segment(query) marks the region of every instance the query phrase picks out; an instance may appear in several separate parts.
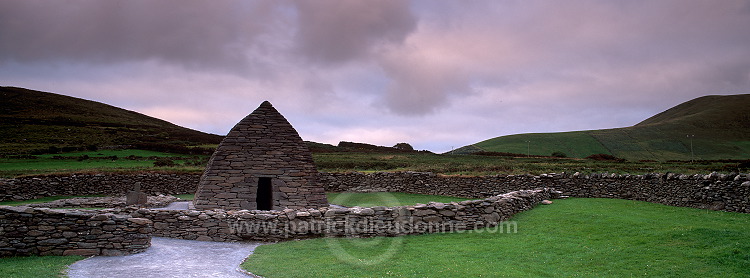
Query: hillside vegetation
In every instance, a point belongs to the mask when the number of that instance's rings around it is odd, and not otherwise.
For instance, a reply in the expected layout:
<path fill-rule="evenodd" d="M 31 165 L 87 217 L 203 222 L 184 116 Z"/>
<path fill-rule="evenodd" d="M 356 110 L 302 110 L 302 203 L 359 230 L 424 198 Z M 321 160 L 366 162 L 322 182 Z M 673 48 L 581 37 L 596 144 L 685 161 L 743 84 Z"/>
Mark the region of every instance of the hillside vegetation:
<path fill-rule="evenodd" d="M 116 146 L 130 146 L 140 148 L 173 151 L 181 147 L 217 144 L 221 141 L 221 136 L 202 132 L 178 126 L 160 119 L 101 103 L 57 94 L 12 87 L 0 87 L 0 154 L 29 154 L 54 153 L 60 151 L 71 151 Z"/>
<path fill-rule="evenodd" d="M 537 155 L 549 155 L 554 152 L 564 152 L 567 156 L 582 158 L 594 154 L 603 153 L 630 160 L 691 160 L 750 159 L 750 135 L 747 131 L 750 126 L 750 94 L 722 96 L 704 96 L 678 105 L 630 127 L 609 129 L 554 133 L 521 134 L 497 137 L 455 150 L 454 154 L 479 152 L 502 152 Z M 691 142 L 693 151 L 691 155 Z"/>

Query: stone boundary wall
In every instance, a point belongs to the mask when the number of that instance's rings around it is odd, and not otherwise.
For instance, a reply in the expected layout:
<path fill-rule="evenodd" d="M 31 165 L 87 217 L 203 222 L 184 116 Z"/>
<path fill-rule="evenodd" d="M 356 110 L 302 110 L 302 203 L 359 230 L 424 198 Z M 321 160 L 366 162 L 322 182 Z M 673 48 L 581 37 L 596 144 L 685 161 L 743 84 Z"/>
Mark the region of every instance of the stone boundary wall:
<path fill-rule="evenodd" d="M 538 176 L 526 175 L 467 177 L 437 175 L 430 173 L 406 172 L 382 172 L 373 174 L 351 173 L 329 173 L 321 176 L 321 180 L 326 186 L 326 191 L 333 192 L 353 191 L 358 192 L 375 192 L 380 191 L 452 196 L 471 198 L 482 198 L 506 192 L 535 188 L 550 188 L 560 191 L 566 196 L 592 198 L 614 198 L 645 201 L 676 206 L 750 213 L 750 182 L 747 174 L 732 174 L 728 175 L 713 173 L 706 175 L 657 174 L 637 175 L 599 174 L 583 175 L 578 173 L 572 174 L 543 174 Z"/>
<path fill-rule="evenodd" d="M 131 254 L 145 251 L 150 245 L 152 227 L 150 219 L 134 218 L 126 215 L 100 214 L 76 211 L 69 212 L 49 209 L 40 209 L 25 207 L 0 206 L 0 257 L 9 256 L 48 255 L 103 255 L 107 256 Z"/>
<path fill-rule="evenodd" d="M 10 179 L 0 179 L 0 201 L 25 200 L 49 196 L 72 195 L 93 195 L 97 194 L 115 196 L 123 196 L 129 191 L 133 190 L 136 183 L 140 183 L 141 191 L 149 195 L 159 195 L 194 194 L 201 174 L 178 174 L 144 173 L 142 174 L 77 174 L 61 176 L 56 175 L 42 176 L 33 176 Z"/>
<path fill-rule="evenodd" d="M 74 198 L 61 199 L 43 203 L 37 203 L 27 204 L 23 206 L 41 208 L 124 208 L 128 207 L 126 197 L 78 197 Z M 158 196 L 147 196 L 147 202 L 140 206 L 151 208 L 158 208 L 165 207 L 173 202 L 181 200 L 179 198 L 169 195 L 160 195 Z"/>
<path fill-rule="evenodd" d="M 472 177 L 448 176 L 415 172 L 381 172 L 372 174 L 352 173 L 319 173 L 319 180 L 325 187 L 326 191 L 340 192 L 345 191 L 369 192 L 374 191 L 400 192 L 475 198 L 483 198 L 512 191 L 543 187 L 556 189 L 569 196 L 580 197 L 614 198 L 638 200 L 677 206 L 750 213 L 750 184 L 748 174 L 733 174 L 727 175 L 714 173 L 706 175 L 656 174 L 638 175 L 596 174 L 585 175 L 576 173 L 545 174 L 537 176 L 527 175 L 507 175 Z M 188 194 L 196 192 L 200 174 L 169 174 L 147 173 L 143 174 L 95 174 L 63 176 L 41 176 L 12 179 L 0 179 L 0 201 L 33 199 L 37 197 L 59 195 L 88 195 L 92 194 L 123 195 L 132 188 L 136 182 L 140 182 L 142 191 L 150 195 L 167 194 Z"/>
<path fill-rule="evenodd" d="M 469 230 L 486 227 L 498 227 L 499 222 L 506 220 L 516 213 L 531 209 L 543 200 L 558 197 L 560 193 L 547 189 L 537 189 L 512 192 L 483 199 L 448 203 L 433 203 L 410 206 L 361 208 L 362 207 L 346 208 L 287 209 L 282 211 L 269 211 L 245 210 L 235 211 L 213 210 L 168 210 L 140 209 L 133 212 L 131 216 L 153 220 L 154 236 L 159 236 L 194 240 L 217 241 L 233 241 L 254 240 L 269 241 L 328 236 L 364 237 L 387 236 Z M 515 231 L 516 227 L 500 223 L 500 228 L 506 228 Z"/>

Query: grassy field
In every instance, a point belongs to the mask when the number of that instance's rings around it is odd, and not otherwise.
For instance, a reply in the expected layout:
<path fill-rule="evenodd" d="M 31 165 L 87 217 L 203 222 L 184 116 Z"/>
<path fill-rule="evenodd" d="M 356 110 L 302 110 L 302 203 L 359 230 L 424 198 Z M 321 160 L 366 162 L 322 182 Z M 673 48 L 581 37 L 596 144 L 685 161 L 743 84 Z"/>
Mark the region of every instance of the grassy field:
<path fill-rule="evenodd" d="M 456 153 L 480 151 L 506 152 L 536 155 L 549 155 L 553 152 L 564 152 L 570 157 L 582 158 L 592 154 L 603 153 L 634 161 L 643 160 L 656 160 L 660 161 L 702 159 L 710 160 L 727 159 L 750 159 L 750 137 L 744 130 L 750 127 L 746 105 L 750 104 L 750 95 L 732 95 L 730 96 L 706 96 L 683 103 L 630 127 L 569 132 L 521 134 L 497 137 L 458 149 Z"/>
<path fill-rule="evenodd" d="M 28 278 L 51 277 L 65 277 L 64 272 L 67 268 L 68 265 L 85 258 L 81 256 L 47 256 L 41 257 L 33 256 L 31 257 L 8 257 L 0 259 L 0 276 L 6 278 Z"/>
<path fill-rule="evenodd" d="M 750 267 L 750 215 L 667 206 L 643 202 L 612 199 L 557 199 L 553 205 L 543 206 L 518 214 L 511 219 L 517 226 L 517 233 L 496 232 L 491 228 L 465 232 L 407 236 L 400 238 L 344 239 L 317 239 L 285 242 L 258 247 L 242 266 L 246 270 L 265 277 L 635 277 L 748 277 Z M 367 264 L 370 258 L 388 257 L 376 264 Z"/>
<path fill-rule="evenodd" d="M 750 159 L 750 149 L 747 141 L 728 139 L 717 139 L 715 135 L 702 134 L 692 138 L 693 150 L 692 157 L 690 148 L 691 140 L 679 130 L 670 130 L 665 127 L 631 127 L 615 129 L 554 133 L 522 134 L 499 137 L 483 141 L 472 145 L 477 150 L 514 153 L 549 156 L 554 152 L 563 152 L 569 157 L 582 158 L 594 154 L 603 153 L 634 161 L 643 160 L 656 160 L 660 161 L 673 160 L 712 159 Z M 727 132 L 716 132 L 720 134 Z"/>
<path fill-rule="evenodd" d="M 551 133 L 524 134 L 513 135 L 487 140 L 473 145 L 487 151 L 497 151 L 522 154 L 543 155 L 549 156 L 554 152 L 561 152 L 570 157 L 584 158 L 590 155 L 602 153 L 607 154 L 611 152 L 587 132 L 577 132 Z"/>
<path fill-rule="evenodd" d="M 419 203 L 426 204 L 430 202 L 439 202 L 446 203 L 463 201 L 468 199 L 454 197 L 433 195 L 413 194 L 394 192 L 351 193 L 329 193 L 327 195 L 329 203 L 350 207 L 357 206 L 365 207 L 382 206 L 391 206 L 414 205 Z"/>
<path fill-rule="evenodd" d="M 747 168 L 738 168 L 739 162 L 720 162 L 698 161 L 694 163 L 684 162 L 639 162 L 629 161 L 621 162 L 566 158 L 552 158 L 500 157 L 472 155 L 443 155 L 423 153 L 402 154 L 362 153 L 340 152 L 338 153 L 314 153 L 313 157 L 318 170 L 322 172 L 343 172 L 358 171 L 363 172 L 386 171 L 412 171 L 431 172 L 450 175 L 539 174 L 557 172 L 572 172 L 590 173 L 599 172 L 641 174 L 655 172 L 672 172 L 689 174 L 700 173 L 704 174 L 716 171 L 725 173 L 747 171 Z M 128 172 L 149 171 L 191 173 L 199 174 L 203 172 L 208 157 L 175 154 L 137 150 L 79 152 L 54 155 L 39 155 L 32 159 L 0 158 L 0 177 L 15 177 L 25 175 L 59 173 L 94 172 Z M 154 167 L 154 162 L 161 158 L 167 158 L 175 162 L 177 166 L 167 167 Z M 89 159 L 79 159 L 86 155 Z"/>
<path fill-rule="evenodd" d="M 86 171 L 125 171 L 158 170 L 189 172 L 201 172 L 205 166 L 194 166 L 207 160 L 209 156 L 176 154 L 143 150 L 100 150 L 98 151 L 76 152 L 57 154 L 49 154 L 23 157 L 19 158 L 0 158 L 0 177 L 12 177 L 22 175 L 56 173 L 66 173 Z M 175 162 L 177 166 L 169 167 L 154 167 L 154 162 L 160 159 L 167 159 Z"/>
<path fill-rule="evenodd" d="M 194 200 L 195 196 L 195 194 L 181 194 L 179 195 L 173 195 L 181 200 L 190 201 Z"/>
<path fill-rule="evenodd" d="M 318 153 L 313 156 L 318 170 L 325 172 L 336 172 L 359 171 L 363 172 L 382 171 L 412 171 L 431 172 L 450 175 L 485 175 L 508 174 L 537 174 L 558 172 L 604 173 L 602 172 L 640 174 L 658 172 L 672 172 L 690 174 L 699 173 L 743 171 L 748 169 L 738 169 L 738 163 L 729 163 L 698 161 L 694 163 L 680 162 L 631 162 L 597 161 L 585 159 L 559 158 L 525 158 L 501 157 L 469 155 L 405 154 L 347 153 Z"/>

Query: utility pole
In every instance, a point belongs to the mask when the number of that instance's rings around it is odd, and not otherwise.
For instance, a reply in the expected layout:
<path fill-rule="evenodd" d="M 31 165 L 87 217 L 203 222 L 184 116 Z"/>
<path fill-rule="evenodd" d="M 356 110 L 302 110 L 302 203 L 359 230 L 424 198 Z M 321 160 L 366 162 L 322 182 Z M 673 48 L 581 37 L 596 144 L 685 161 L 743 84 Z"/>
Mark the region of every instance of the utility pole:
<path fill-rule="evenodd" d="M 530 157 L 530 141 L 526 141 L 527 143 L 527 157 Z"/>
<path fill-rule="evenodd" d="M 691 159 L 691 163 L 694 163 L 694 159 L 693 142 L 693 137 L 696 135 L 687 135 L 688 138 L 690 138 L 690 143 Z"/>

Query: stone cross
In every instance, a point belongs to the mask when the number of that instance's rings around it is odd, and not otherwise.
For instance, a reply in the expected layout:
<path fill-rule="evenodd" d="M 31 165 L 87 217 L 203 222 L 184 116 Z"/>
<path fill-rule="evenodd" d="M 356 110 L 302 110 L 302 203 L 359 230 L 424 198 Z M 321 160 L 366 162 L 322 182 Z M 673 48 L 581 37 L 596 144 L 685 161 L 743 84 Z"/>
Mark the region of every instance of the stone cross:
<path fill-rule="evenodd" d="M 139 190 L 141 190 L 140 182 L 136 182 L 135 185 L 134 190 L 128 192 L 126 196 L 126 205 L 130 206 L 131 205 L 143 205 L 147 203 L 147 195 Z"/>

